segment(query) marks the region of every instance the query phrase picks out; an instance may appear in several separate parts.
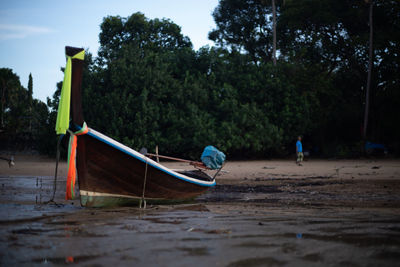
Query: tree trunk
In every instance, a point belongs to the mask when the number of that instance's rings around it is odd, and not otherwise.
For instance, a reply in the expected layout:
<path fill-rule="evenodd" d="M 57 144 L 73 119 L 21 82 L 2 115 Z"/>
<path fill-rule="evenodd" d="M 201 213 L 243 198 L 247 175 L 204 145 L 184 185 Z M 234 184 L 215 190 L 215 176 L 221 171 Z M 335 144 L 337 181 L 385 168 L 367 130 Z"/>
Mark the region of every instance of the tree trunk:
<path fill-rule="evenodd" d="M 366 95 L 366 101 L 365 106 L 364 123 L 363 134 L 363 138 L 366 139 L 367 135 L 367 131 L 369 112 L 370 93 L 371 79 L 372 70 L 373 62 L 373 0 L 370 0 L 369 3 L 370 3 L 369 12 L 369 24 L 370 28 L 369 43 L 369 53 L 368 74 L 367 80 Z"/>
<path fill-rule="evenodd" d="M 275 67 L 276 65 L 276 11 L 275 0 L 272 0 L 272 4 L 273 20 L 273 63 Z"/>
<path fill-rule="evenodd" d="M 4 80 L 2 80 L 3 90 L 2 90 L 1 107 L 1 126 L 0 128 L 4 128 L 4 114 L 5 96 L 6 86 Z"/>

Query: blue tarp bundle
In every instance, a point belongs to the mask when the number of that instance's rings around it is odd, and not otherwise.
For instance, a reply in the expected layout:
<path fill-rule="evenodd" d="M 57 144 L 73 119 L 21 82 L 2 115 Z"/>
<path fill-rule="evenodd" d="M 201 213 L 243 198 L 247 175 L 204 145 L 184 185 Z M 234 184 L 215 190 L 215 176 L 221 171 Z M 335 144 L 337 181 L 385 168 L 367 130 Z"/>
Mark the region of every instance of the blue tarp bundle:
<path fill-rule="evenodd" d="M 222 166 L 226 158 L 225 154 L 217 149 L 213 146 L 206 146 L 201 156 L 201 160 L 208 168 L 213 169 L 220 169 Z"/>

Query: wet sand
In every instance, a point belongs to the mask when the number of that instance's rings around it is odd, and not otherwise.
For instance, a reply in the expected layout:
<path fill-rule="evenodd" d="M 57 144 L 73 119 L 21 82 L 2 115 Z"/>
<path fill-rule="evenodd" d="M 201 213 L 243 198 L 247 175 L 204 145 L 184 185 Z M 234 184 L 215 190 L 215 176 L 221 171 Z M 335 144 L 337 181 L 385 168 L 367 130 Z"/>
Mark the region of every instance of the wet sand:
<path fill-rule="evenodd" d="M 60 165 L 55 203 L 43 204 L 51 198 L 53 188 L 54 160 L 39 157 L 15 156 L 15 168 L 9 169 L 6 162 L 0 162 L 1 195 L 0 200 L 0 266 L 60 265 L 73 264 L 84 266 L 189 266 L 326 266 L 397 266 L 400 259 L 400 160 L 309 160 L 300 167 L 289 161 L 274 160 L 268 161 L 228 162 L 223 173 L 217 177 L 217 186 L 201 196 L 193 204 L 160 206 L 148 206 L 145 211 L 135 207 L 124 207 L 104 209 L 81 208 L 78 200 L 64 201 L 66 166 L 65 162 Z M 187 166 L 179 163 L 166 163 L 168 167 L 181 169 Z"/>

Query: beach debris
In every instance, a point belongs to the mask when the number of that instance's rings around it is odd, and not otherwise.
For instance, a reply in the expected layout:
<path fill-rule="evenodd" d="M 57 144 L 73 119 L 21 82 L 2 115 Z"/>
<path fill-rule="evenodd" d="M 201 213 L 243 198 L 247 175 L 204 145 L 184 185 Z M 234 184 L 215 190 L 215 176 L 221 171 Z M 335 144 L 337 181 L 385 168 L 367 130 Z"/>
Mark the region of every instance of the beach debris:
<path fill-rule="evenodd" d="M 205 231 L 205 233 L 210 234 L 230 234 L 231 232 L 231 230 L 227 229 L 215 229 L 213 230 Z"/>
<path fill-rule="evenodd" d="M 265 166 L 261 169 L 276 169 L 276 167 L 271 167 Z"/>
<path fill-rule="evenodd" d="M 185 231 L 190 232 L 202 232 L 208 234 L 230 234 L 231 232 L 231 230 L 229 229 L 214 229 L 210 230 L 204 229 L 196 229 L 192 227 Z"/>
<path fill-rule="evenodd" d="M 7 161 L 9 165 L 9 168 L 13 167 L 15 164 L 14 160 L 14 156 L 12 156 L 9 158 L 1 157 L 0 155 L 0 159 L 3 160 Z"/>

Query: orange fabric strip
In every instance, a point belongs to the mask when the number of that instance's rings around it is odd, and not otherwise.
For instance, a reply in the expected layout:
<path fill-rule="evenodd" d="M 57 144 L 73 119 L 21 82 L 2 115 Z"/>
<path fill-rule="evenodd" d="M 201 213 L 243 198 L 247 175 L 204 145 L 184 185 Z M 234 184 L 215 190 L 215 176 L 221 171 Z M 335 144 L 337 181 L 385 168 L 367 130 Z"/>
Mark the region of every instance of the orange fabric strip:
<path fill-rule="evenodd" d="M 77 132 L 73 133 L 70 132 L 70 147 L 69 149 L 70 153 L 69 158 L 69 162 L 67 178 L 66 199 L 66 200 L 70 200 L 74 198 L 75 187 L 77 171 L 76 170 L 76 156 L 77 140 L 77 136 L 79 135 L 83 135 L 87 133 L 88 133 L 88 128 L 86 124 L 87 123 L 84 123 L 83 128 Z"/>
<path fill-rule="evenodd" d="M 76 168 L 75 164 L 76 160 L 77 137 L 74 135 L 71 136 L 72 139 L 70 160 L 68 170 L 67 180 L 66 199 L 69 200 L 73 199 L 74 195 L 74 191 L 76 178 Z"/>
<path fill-rule="evenodd" d="M 84 130 L 82 132 L 75 134 L 78 135 L 83 135 L 87 133 L 88 133 L 88 127 L 86 126 Z"/>

